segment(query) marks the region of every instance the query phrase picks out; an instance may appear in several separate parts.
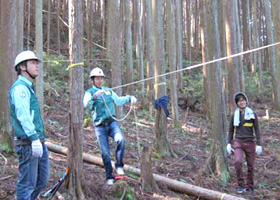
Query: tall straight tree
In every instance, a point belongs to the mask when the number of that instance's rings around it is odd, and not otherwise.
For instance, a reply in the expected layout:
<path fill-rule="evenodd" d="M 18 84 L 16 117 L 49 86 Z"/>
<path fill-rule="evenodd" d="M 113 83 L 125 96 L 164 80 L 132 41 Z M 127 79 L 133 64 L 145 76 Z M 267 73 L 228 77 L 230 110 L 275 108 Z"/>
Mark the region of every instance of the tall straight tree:
<path fill-rule="evenodd" d="M 42 10 L 43 12 L 42 5 L 42 0 L 36 0 L 35 2 L 36 8 L 35 12 L 36 24 L 36 40 L 35 44 L 36 54 L 41 60 L 43 60 L 43 31 L 42 16 L 43 18 Z M 44 104 L 44 98 L 43 91 L 44 93 L 43 82 L 43 62 L 42 62 L 39 64 L 39 68 L 40 68 L 38 77 L 36 79 L 36 92 L 38 99 L 40 105 L 41 113 L 45 113 L 43 112 Z M 42 115 L 42 118 L 44 118 L 44 115 Z"/>
<path fill-rule="evenodd" d="M 147 19 L 146 26 L 146 54 L 147 66 L 146 65 L 147 72 L 147 76 L 149 77 L 153 77 L 154 75 L 154 61 L 153 42 L 153 34 L 151 30 L 152 30 L 152 2 L 149 0 L 145 0 L 146 14 L 146 21 Z M 154 81 L 153 79 L 149 81 L 147 85 L 147 94 L 149 102 L 149 111 L 150 115 L 152 115 L 154 108 L 154 103 L 153 105 L 154 99 Z"/>
<path fill-rule="evenodd" d="M 242 6 L 242 24 L 243 30 L 242 28 L 243 34 L 243 51 L 247 51 L 247 50 L 251 49 L 251 33 L 250 22 L 251 18 L 250 9 L 250 0 L 244 0 L 241 2 Z M 246 64 L 250 72 L 253 72 L 254 70 L 252 67 L 252 58 L 251 60 L 252 54 L 246 54 L 242 57 L 244 57 L 244 64 Z"/>
<path fill-rule="evenodd" d="M 68 164 L 71 170 L 70 170 L 68 186 L 69 190 L 72 194 L 75 199 L 85 199 L 82 188 L 83 176 L 83 162 L 82 158 L 83 148 L 83 103 L 82 101 L 84 93 L 84 83 L 83 64 L 80 62 L 83 62 L 83 19 L 82 2 L 79 0 L 71 0 L 67 3 L 69 3 L 69 48 L 70 64 L 76 66 L 70 68 L 70 110 L 68 146 Z"/>
<path fill-rule="evenodd" d="M 122 83 L 122 78 L 121 80 L 122 75 L 121 64 L 121 28 L 120 13 L 120 9 L 119 2 L 116 0 L 111 0 L 113 1 L 108 1 L 108 16 L 109 14 L 108 21 L 108 34 L 107 32 L 108 37 L 107 56 L 108 54 L 110 61 L 111 59 L 111 67 L 112 71 L 111 75 L 112 79 L 112 87 L 116 86 L 120 86 Z M 122 89 L 120 88 L 116 90 L 116 93 L 120 95 L 122 94 Z M 121 115 L 122 111 L 119 107 L 116 110 L 116 111 L 118 115 Z"/>
<path fill-rule="evenodd" d="M 167 1 L 167 26 L 168 50 L 168 54 L 169 68 L 171 72 L 176 70 L 176 42 L 175 20 L 175 5 L 173 0 L 171 1 Z M 172 119 L 172 123 L 173 127 L 179 127 L 179 120 L 178 103 L 177 82 L 176 73 L 174 73 L 169 76 L 171 77 L 170 81 L 171 95 L 170 93 L 171 99 Z"/>
<path fill-rule="evenodd" d="M 139 5 L 142 5 L 140 0 L 137 0 L 135 1 L 136 5 L 136 17 L 137 21 L 136 22 L 137 36 L 136 51 L 136 55 L 138 62 L 138 71 L 140 72 L 139 77 L 140 75 L 140 80 L 143 80 L 144 78 L 144 68 L 143 55 L 142 38 L 142 18 L 141 11 L 143 10 L 141 6 Z M 144 81 L 140 83 L 140 89 L 142 98 L 143 100 L 144 90 L 145 88 Z"/>
<path fill-rule="evenodd" d="M 0 73 L 0 82 L 1 86 L 0 93 L 0 149 L 8 152 L 12 152 L 13 147 L 12 140 L 12 128 L 10 120 L 9 107 L 9 102 L 8 98 L 9 94 L 8 92 L 12 84 L 16 78 L 16 74 L 13 62 L 16 55 L 22 50 L 22 46 L 20 47 L 18 43 L 22 44 L 23 35 L 18 35 L 18 33 L 22 33 L 18 26 L 19 24 L 23 24 L 23 18 L 20 13 L 23 12 L 23 6 L 18 1 L 14 2 L 13 0 L 7 0 L 5 1 L 0 1 L 1 15 L 1 28 L 0 37 L 1 41 L 0 50 L 0 61 L 1 63 L 0 68 L 3 73 Z"/>
<path fill-rule="evenodd" d="M 236 20 L 236 29 L 235 33 L 236 39 L 236 44 L 233 45 L 236 46 L 237 53 L 242 52 L 242 43 L 240 23 L 239 16 L 239 8 L 238 3 L 235 4 L 235 8 L 231 8 L 234 9 L 235 9 L 236 16 L 235 14 Z M 244 75 L 244 69 L 242 60 L 242 56 L 237 56 L 235 58 L 237 62 L 238 71 L 239 75 L 239 90 L 245 92 Z"/>
<path fill-rule="evenodd" d="M 236 10 L 237 5 L 237 1 L 226 1 L 227 14 L 226 15 L 226 24 L 225 22 L 226 30 L 226 35 L 227 51 L 227 56 L 238 53 L 237 52 L 236 45 L 237 43 L 236 28 L 236 18 L 237 12 L 236 14 L 237 8 Z M 238 59 L 236 58 L 228 58 L 228 76 L 229 96 L 231 97 L 238 91 L 240 91 L 239 79 L 238 70 Z M 232 97 L 231 99 L 230 97 L 230 113 L 234 113 L 235 104 Z"/>
<path fill-rule="evenodd" d="M 202 62 L 205 62 L 209 60 L 207 48 L 208 47 L 207 40 L 208 40 L 207 33 L 206 18 L 205 1 L 200 1 L 200 23 L 201 29 L 200 27 L 201 33 L 201 46 L 202 58 Z M 203 76 L 204 94 L 205 92 L 204 99 L 205 109 L 207 117 L 210 118 L 210 110 L 211 94 L 210 89 L 209 70 L 210 70 L 208 66 L 204 65 L 203 66 Z"/>
<path fill-rule="evenodd" d="M 280 22 L 280 15 L 279 11 L 280 5 L 280 1 L 274 0 L 272 0 L 271 3 L 272 3 L 271 7 L 272 7 L 273 20 L 274 28 L 275 41 L 280 41 Z M 277 67 L 278 79 L 278 84 L 280 84 L 280 64 L 280 46 L 278 45 L 274 48 L 276 48 L 276 63 L 278 63 Z M 280 85 L 278 87 L 278 93 L 280 93 Z"/>
<path fill-rule="evenodd" d="M 131 22 L 131 0 L 125 0 L 125 5 L 124 3 L 125 9 L 125 40 L 126 48 L 125 46 L 126 54 L 126 80 L 128 84 L 134 80 L 133 74 L 133 65 L 132 46 L 132 41 Z M 132 87 L 128 87 L 128 93 L 131 93 L 132 91 Z"/>
<path fill-rule="evenodd" d="M 155 67 L 155 98 L 159 98 L 167 94 L 166 87 L 166 77 L 164 76 L 158 77 L 165 72 L 165 57 L 164 42 L 163 19 L 163 4 L 162 0 L 153 0 L 152 4 L 153 16 L 153 29 L 154 45 Z M 164 156 L 170 156 L 172 153 L 169 143 L 167 135 L 167 118 L 163 110 L 164 109 L 157 109 L 156 112 L 155 135 L 156 133 L 156 148 L 158 152 Z"/>
<path fill-rule="evenodd" d="M 93 45 L 92 47 L 93 37 L 93 31 L 94 33 L 93 24 L 93 0 L 89 0 L 88 2 L 87 0 L 87 8 L 86 6 L 87 12 L 86 18 L 87 28 L 87 66 L 90 67 L 91 67 L 92 63 Z"/>
<path fill-rule="evenodd" d="M 226 153 L 225 149 L 226 139 L 226 122 L 225 107 L 224 96 L 222 88 L 221 62 L 209 65 L 211 67 L 210 74 L 210 86 L 212 94 L 211 97 L 211 143 L 210 154 L 207 159 L 205 169 L 211 169 L 211 172 L 220 176 L 220 178 L 223 182 L 227 182 L 229 178 L 229 173 L 227 165 Z M 207 43 L 208 47 L 209 59 L 217 58 L 221 57 L 220 38 L 219 34 L 218 19 L 218 0 L 207 0 L 206 4 L 207 22 L 207 34 L 212 37 L 207 37 L 208 39 Z"/>
<path fill-rule="evenodd" d="M 176 16 L 176 51 L 177 63 L 177 70 L 181 70 L 183 68 L 183 45 L 182 20 L 182 5 L 181 0 L 175 0 Z M 181 71 L 177 73 L 177 81 L 178 87 L 179 89 L 183 89 L 183 72 Z"/>
<path fill-rule="evenodd" d="M 280 110 L 280 105 L 279 88 L 279 84 L 277 68 L 276 64 L 276 55 L 275 46 L 269 48 L 269 54 L 271 62 L 270 66 L 271 66 L 272 81 L 273 89 L 273 93 L 275 108 L 278 110 Z M 274 33 L 273 22 L 272 20 L 270 3 L 269 1 L 265 1 L 263 2 L 265 10 L 265 14 L 266 26 L 268 43 L 271 44 L 273 44 L 275 40 L 274 39 Z"/>
<path fill-rule="evenodd" d="M 257 7 L 257 3 L 256 1 L 252 1 L 252 9 L 253 29 L 253 40 L 252 38 L 253 43 L 253 47 L 256 48 L 260 47 L 260 39 L 258 30 L 258 26 Z M 261 55 L 262 57 L 261 51 L 257 51 L 255 52 L 254 53 L 254 62 L 253 62 L 255 67 L 253 68 L 256 68 L 257 66 L 258 71 L 259 84 L 259 88 L 258 92 L 260 95 L 263 90 L 263 86 L 262 71 L 262 62 Z M 258 63 L 258 68 L 257 65 Z M 260 97 L 262 96 L 261 94 Z"/>

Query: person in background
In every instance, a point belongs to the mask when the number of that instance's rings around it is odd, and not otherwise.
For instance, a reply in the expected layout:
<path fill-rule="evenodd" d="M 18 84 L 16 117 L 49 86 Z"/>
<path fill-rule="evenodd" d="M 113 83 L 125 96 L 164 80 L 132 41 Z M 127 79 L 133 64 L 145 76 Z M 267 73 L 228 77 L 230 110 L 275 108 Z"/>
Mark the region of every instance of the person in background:
<path fill-rule="evenodd" d="M 107 184 L 109 185 L 113 185 L 114 181 L 113 169 L 111 163 L 109 141 L 109 136 L 113 139 L 117 146 L 115 154 L 116 159 L 115 170 L 118 175 L 124 175 L 123 165 L 123 159 L 125 147 L 125 139 L 123 134 L 118 124 L 115 120 L 115 110 L 114 105 L 120 106 L 126 103 L 130 102 L 133 104 L 137 102 L 137 100 L 134 96 L 128 95 L 119 97 L 116 93 L 107 87 L 103 87 L 104 79 L 104 75 L 103 71 L 98 67 L 96 67 L 91 70 L 90 74 L 93 84 L 92 88 L 88 89 L 85 93 L 83 102 L 85 108 L 90 109 L 92 117 L 93 122 L 95 127 L 95 134 L 97 138 L 101 152 L 103 161 L 105 167 Z"/>
<path fill-rule="evenodd" d="M 234 151 L 235 161 L 235 166 L 237 177 L 238 184 L 237 191 L 238 194 L 242 194 L 245 190 L 251 194 L 255 193 L 254 192 L 254 166 L 256 154 L 260 155 L 262 152 L 261 140 L 259 126 L 258 122 L 258 118 L 256 114 L 252 109 L 248 107 L 249 103 L 247 96 L 243 92 L 239 92 L 234 95 L 234 99 L 237 106 L 235 112 L 232 116 L 230 121 L 227 147 L 226 148 L 229 155 Z M 243 159 L 243 153 L 245 154 L 247 165 L 247 177 L 246 186 L 244 180 L 242 167 Z M 233 143 L 233 148 L 231 147 Z"/>
<path fill-rule="evenodd" d="M 38 101 L 34 89 L 33 82 L 39 73 L 38 63 L 42 61 L 31 51 L 23 51 L 17 55 L 14 62 L 14 66 L 18 76 L 18 78 L 12 86 L 9 93 L 11 123 L 14 129 L 15 135 L 14 139 L 15 143 L 15 150 L 18 156 L 19 163 L 18 168 L 19 173 L 16 188 L 16 196 L 17 200 L 35 200 L 42 190 L 47 184 L 49 180 L 49 174 L 50 165 L 48 155 L 48 150 L 45 144 L 44 125 L 41 117 L 41 113 Z"/>

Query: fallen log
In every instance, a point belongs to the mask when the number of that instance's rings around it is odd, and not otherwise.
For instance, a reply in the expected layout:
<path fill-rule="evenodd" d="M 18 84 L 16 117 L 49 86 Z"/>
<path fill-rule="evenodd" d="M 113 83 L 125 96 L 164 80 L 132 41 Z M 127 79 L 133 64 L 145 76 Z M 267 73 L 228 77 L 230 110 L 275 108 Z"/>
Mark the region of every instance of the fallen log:
<path fill-rule="evenodd" d="M 161 175 L 153 174 L 155 180 L 158 182 L 164 183 L 167 187 L 175 191 L 188 194 L 188 195 L 193 196 L 199 197 L 204 199 L 213 200 L 244 200 L 246 199 L 234 196 L 224 193 L 207 189 L 197 186 L 186 183 L 185 183 L 162 176 Z M 83 161 L 92 164 L 103 166 L 103 163 L 102 158 L 88 154 L 89 153 L 83 153 Z M 67 156 L 67 153 L 68 149 L 64 147 L 50 143 L 51 142 L 45 142 L 46 145 L 50 151 L 61 154 Z M 140 177 L 141 173 L 140 169 L 132 167 L 128 165 L 124 165 L 124 170 L 138 175 Z M 114 162 L 112 162 L 112 166 L 114 166 Z"/>

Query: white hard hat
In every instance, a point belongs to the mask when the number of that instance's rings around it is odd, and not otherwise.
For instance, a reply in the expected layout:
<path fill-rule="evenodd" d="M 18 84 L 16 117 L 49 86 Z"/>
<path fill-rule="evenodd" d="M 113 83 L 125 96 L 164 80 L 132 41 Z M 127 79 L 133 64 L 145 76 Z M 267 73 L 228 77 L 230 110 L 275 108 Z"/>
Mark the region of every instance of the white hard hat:
<path fill-rule="evenodd" d="M 93 68 L 90 73 L 90 78 L 96 76 L 103 76 L 104 78 L 104 75 L 103 70 L 97 67 L 95 68 Z"/>
<path fill-rule="evenodd" d="M 38 60 L 36 61 L 41 62 L 41 60 L 37 57 L 36 56 L 34 53 L 34 52 L 27 50 L 28 51 L 24 51 L 18 54 L 15 59 L 14 63 L 14 67 L 15 67 L 19 64 L 24 61 L 31 60 Z"/>

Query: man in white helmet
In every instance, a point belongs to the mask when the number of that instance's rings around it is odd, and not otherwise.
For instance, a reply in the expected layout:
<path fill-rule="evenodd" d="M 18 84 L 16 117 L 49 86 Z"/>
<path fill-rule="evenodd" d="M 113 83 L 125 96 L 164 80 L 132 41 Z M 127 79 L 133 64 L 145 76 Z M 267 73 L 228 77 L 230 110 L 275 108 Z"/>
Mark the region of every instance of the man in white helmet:
<path fill-rule="evenodd" d="M 90 71 L 90 77 L 93 81 L 93 85 L 90 89 L 85 92 L 84 99 L 84 107 L 90 109 L 92 115 L 92 119 L 95 127 L 95 134 L 97 138 L 101 152 L 103 161 L 105 167 L 107 184 L 109 185 L 113 185 L 114 181 L 113 169 L 111 163 L 109 141 L 109 135 L 117 145 L 116 152 L 116 162 L 115 167 L 117 175 L 124 175 L 123 166 L 123 160 L 125 145 L 125 139 L 123 134 L 117 122 L 113 118 L 115 117 L 115 113 L 114 104 L 118 106 L 124 105 L 126 103 L 130 102 L 133 104 L 137 102 L 137 100 L 134 96 L 128 95 L 120 97 L 113 91 L 109 88 L 103 86 L 104 78 L 104 74 L 101 68 L 96 67 Z"/>
<path fill-rule="evenodd" d="M 33 81 L 39 74 L 39 69 L 38 65 L 41 60 L 31 51 L 23 51 L 16 56 L 14 66 L 18 74 L 18 79 L 12 86 L 9 93 L 11 121 L 15 132 L 15 150 L 18 156 L 19 161 L 18 168 L 19 172 L 18 179 L 16 186 L 16 194 L 17 200 L 35 200 L 42 190 L 47 184 L 49 180 L 49 171 L 50 167 L 48 155 L 48 150 L 45 144 L 44 125 L 41 117 L 41 113 L 38 101 L 34 90 Z"/>

